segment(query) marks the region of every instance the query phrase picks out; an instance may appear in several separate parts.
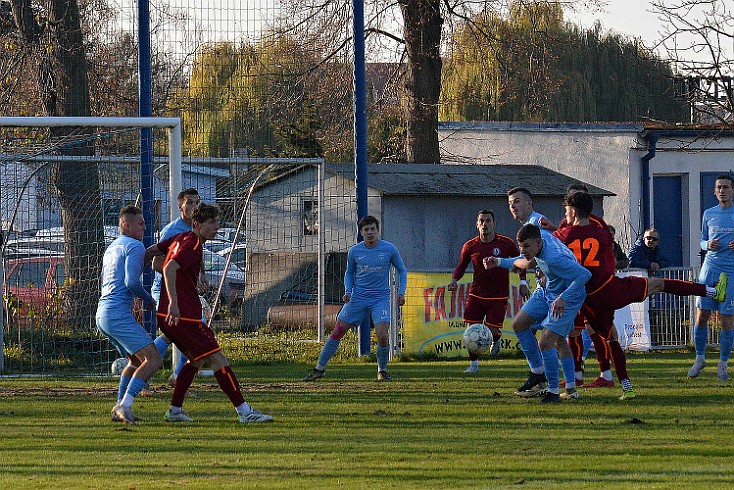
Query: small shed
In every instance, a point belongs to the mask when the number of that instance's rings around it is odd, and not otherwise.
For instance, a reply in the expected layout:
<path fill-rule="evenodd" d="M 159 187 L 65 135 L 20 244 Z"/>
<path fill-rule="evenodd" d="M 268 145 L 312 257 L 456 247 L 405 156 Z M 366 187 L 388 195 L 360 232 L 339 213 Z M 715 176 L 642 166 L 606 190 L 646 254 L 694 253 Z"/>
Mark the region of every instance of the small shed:
<path fill-rule="evenodd" d="M 535 208 L 557 224 L 564 217 L 562 201 L 568 186 L 582 181 L 545 168 L 531 165 L 369 164 L 368 169 L 368 211 L 380 220 L 382 238 L 397 245 L 409 271 L 452 271 L 458 261 L 463 243 L 477 234 L 475 223 L 477 211 L 490 208 L 495 214 L 498 232 L 513 237 L 520 225 L 509 214 L 506 192 L 513 187 L 526 187 L 533 193 Z M 318 167 L 309 163 L 258 186 L 254 191 L 247 213 L 248 278 L 245 296 L 245 323 L 254 326 L 265 323 L 268 308 L 293 289 L 315 291 L 318 237 L 306 232 L 303 222 L 310 219 L 317 195 Z M 324 234 L 327 276 L 327 298 L 339 300 L 346 252 L 356 241 L 356 205 L 354 183 L 354 166 L 350 164 L 326 164 L 324 174 L 322 216 L 316 219 Z M 603 216 L 603 198 L 614 193 L 586 183 L 594 200 L 595 214 Z"/>

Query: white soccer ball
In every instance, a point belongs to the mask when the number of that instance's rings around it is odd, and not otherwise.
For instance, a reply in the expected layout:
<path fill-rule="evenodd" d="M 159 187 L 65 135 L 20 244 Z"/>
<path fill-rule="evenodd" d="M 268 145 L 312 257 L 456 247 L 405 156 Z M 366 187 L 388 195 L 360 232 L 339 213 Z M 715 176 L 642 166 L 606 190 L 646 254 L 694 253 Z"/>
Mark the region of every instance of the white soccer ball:
<path fill-rule="evenodd" d="M 121 374 L 129 362 L 127 358 L 118 358 L 113 361 L 111 365 L 111 374 L 114 375 L 121 375 Z"/>
<path fill-rule="evenodd" d="M 464 345 L 469 353 L 478 355 L 487 351 L 491 348 L 493 341 L 492 333 L 488 327 L 479 323 L 468 325 L 463 335 Z"/>

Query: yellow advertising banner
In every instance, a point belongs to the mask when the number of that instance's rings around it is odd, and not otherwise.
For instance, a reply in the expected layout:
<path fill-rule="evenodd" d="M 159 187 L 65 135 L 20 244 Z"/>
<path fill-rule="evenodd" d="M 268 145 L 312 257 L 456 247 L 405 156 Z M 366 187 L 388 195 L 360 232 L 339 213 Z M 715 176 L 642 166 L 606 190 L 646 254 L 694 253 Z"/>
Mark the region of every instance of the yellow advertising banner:
<path fill-rule="evenodd" d="M 432 354 L 441 357 L 464 357 L 469 356 L 463 344 L 463 334 L 465 327 L 463 320 L 464 305 L 472 279 L 472 274 L 466 274 L 459 283 L 457 290 L 452 293 L 447 287 L 451 279 L 451 273 L 431 273 L 409 272 L 405 304 L 402 309 L 403 323 L 403 353 Z M 511 273 L 509 297 L 502 338 L 502 349 L 519 350 L 519 344 L 511 328 L 512 318 L 522 306 L 523 302 L 519 292 L 519 276 Z M 528 282 L 532 289 L 535 285 L 535 276 L 529 273 Z"/>

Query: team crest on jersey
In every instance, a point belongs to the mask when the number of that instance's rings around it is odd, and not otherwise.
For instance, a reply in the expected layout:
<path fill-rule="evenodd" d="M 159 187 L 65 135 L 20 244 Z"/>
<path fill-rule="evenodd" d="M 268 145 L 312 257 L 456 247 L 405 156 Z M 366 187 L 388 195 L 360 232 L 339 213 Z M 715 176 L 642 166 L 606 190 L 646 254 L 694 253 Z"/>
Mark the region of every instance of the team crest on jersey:
<path fill-rule="evenodd" d="M 492 252 L 495 257 L 499 257 L 501 254 L 501 249 L 497 247 L 493 248 Z"/>

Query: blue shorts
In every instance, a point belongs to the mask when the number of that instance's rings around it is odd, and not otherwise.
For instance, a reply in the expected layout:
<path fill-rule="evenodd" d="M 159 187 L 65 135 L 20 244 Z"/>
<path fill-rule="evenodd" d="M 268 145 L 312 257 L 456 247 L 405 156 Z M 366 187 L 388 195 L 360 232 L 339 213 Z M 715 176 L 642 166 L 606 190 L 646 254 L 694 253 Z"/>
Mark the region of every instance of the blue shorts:
<path fill-rule="evenodd" d="M 153 340 L 149 334 L 135 319 L 132 313 L 110 315 L 109 312 L 97 310 L 96 319 L 97 328 L 110 339 L 110 341 L 122 356 L 132 355 L 149 345 L 153 344 Z"/>
<path fill-rule="evenodd" d="M 724 315 L 734 315 L 734 275 L 730 274 L 728 278 L 726 300 L 720 303 L 708 297 L 697 297 L 696 307 L 700 309 L 712 311 L 718 311 Z M 713 286 L 718 280 L 722 270 L 708 266 L 704 260 L 704 264 L 701 269 L 699 276 L 699 282 L 703 283 L 709 286 Z"/>
<path fill-rule="evenodd" d="M 390 298 L 356 298 L 352 296 L 349 302 L 345 303 L 338 315 L 338 319 L 346 323 L 353 325 L 360 325 L 367 316 L 369 314 L 374 324 L 381 323 L 389 323 L 391 320 L 391 315 Z"/>
<path fill-rule="evenodd" d="M 556 297 L 546 293 L 545 289 L 538 287 L 521 309 L 536 321 L 536 324 L 540 322 L 541 328 L 546 328 L 561 336 L 566 337 L 574 328 L 574 320 L 583 304 L 583 299 L 579 302 L 575 302 L 567 301 L 563 315 L 559 318 L 553 318 L 550 313 L 552 304 Z M 533 328 L 537 328 L 534 323 Z"/>

